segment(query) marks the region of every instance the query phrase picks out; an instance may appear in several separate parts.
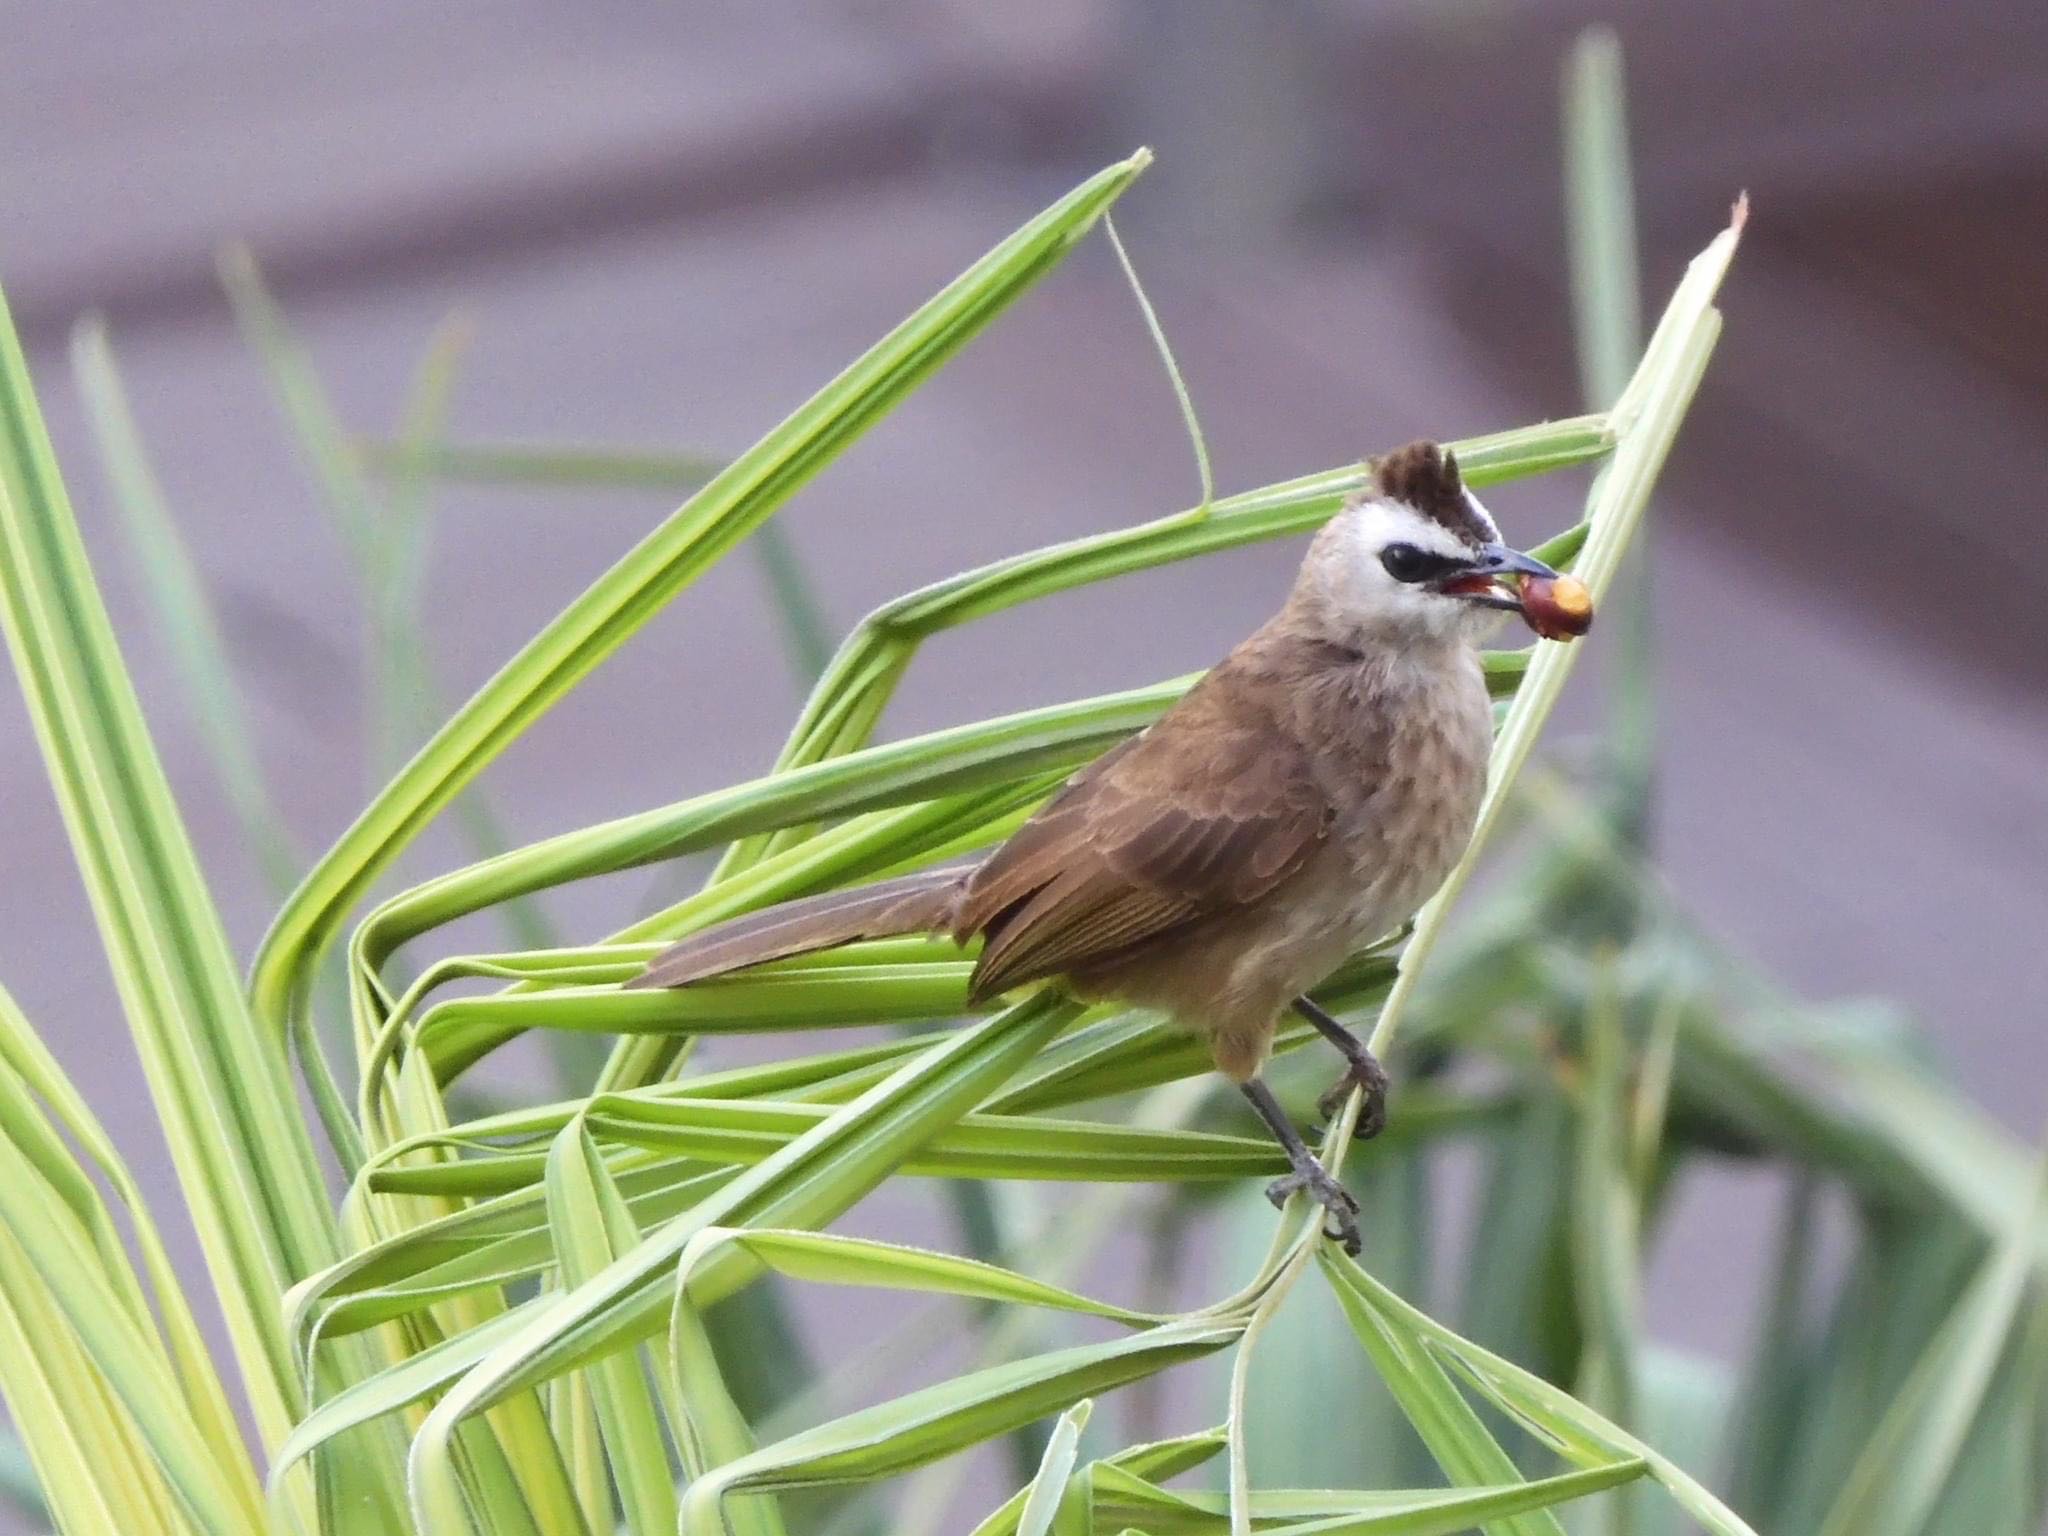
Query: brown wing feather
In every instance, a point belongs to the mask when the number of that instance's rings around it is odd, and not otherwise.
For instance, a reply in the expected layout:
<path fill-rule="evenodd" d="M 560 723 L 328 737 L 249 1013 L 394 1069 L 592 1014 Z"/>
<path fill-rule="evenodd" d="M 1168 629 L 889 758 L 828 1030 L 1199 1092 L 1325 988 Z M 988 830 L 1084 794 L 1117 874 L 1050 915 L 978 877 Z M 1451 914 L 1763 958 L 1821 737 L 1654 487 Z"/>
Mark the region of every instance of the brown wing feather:
<path fill-rule="evenodd" d="M 1304 748 L 1260 709 L 1257 691 L 1231 686 L 1228 662 L 1143 735 L 1088 768 L 974 872 L 956 912 L 958 937 L 986 936 L 971 988 L 977 998 L 1109 958 L 1207 917 L 1256 900 L 1295 871 L 1327 834 L 1334 812 Z"/>

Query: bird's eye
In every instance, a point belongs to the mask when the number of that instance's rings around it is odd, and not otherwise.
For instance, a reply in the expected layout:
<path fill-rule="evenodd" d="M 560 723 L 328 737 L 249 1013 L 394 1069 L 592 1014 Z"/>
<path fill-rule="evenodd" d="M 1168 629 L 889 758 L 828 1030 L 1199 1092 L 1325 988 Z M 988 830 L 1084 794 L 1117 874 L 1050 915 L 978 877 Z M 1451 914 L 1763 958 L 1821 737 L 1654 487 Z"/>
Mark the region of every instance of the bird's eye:
<path fill-rule="evenodd" d="M 1398 582 L 1408 583 L 1420 581 L 1437 569 L 1442 562 L 1440 557 L 1434 556 L 1412 544 L 1392 543 L 1381 551 L 1381 563 L 1389 575 Z"/>

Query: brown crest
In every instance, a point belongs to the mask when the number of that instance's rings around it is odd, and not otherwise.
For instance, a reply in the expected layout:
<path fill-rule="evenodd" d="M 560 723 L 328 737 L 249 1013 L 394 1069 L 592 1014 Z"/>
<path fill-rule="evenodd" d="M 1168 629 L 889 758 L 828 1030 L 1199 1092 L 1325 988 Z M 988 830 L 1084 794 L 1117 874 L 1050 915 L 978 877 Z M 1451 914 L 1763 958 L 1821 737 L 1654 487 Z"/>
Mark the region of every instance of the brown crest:
<path fill-rule="evenodd" d="M 1497 536 L 1466 495 L 1455 457 L 1432 441 L 1417 440 L 1387 453 L 1371 463 L 1383 497 L 1402 502 L 1434 521 L 1468 545 L 1481 546 Z"/>

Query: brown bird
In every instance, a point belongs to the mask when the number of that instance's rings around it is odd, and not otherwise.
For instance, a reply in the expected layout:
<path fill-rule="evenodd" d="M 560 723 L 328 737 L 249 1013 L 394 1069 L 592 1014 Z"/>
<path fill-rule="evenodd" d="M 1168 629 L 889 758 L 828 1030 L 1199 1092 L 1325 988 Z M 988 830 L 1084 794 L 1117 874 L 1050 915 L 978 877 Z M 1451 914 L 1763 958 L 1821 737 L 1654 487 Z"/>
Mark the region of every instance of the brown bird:
<path fill-rule="evenodd" d="M 1315 536 L 1285 605 L 1155 723 L 1080 770 L 1036 815 L 976 864 L 919 873 L 766 908 L 687 937 L 657 958 L 629 987 L 674 988 L 765 962 L 864 939 L 924 932 L 983 942 L 968 994 L 974 1002 L 1049 977 L 1080 998 L 1158 1010 L 1206 1039 L 1219 1070 L 1238 1084 L 1284 1148 L 1293 1168 L 1267 1191 L 1277 1205 L 1304 1189 L 1326 1209 L 1325 1231 L 1358 1251 L 1357 1202 L 1318 1162 L 1259 1075 L 1283 1012 L 1295 1009 L 1346 1056 L 1346 1073 L 1321 1103 L 1327 1117 L 1354 1086 L 1366 1092 L 1358 1134 L 1373 1135 L 1384 1122 L 1385 1073 L 1366 1045 L 1305 995 L 1359 948 L 1394 931 L 1432 894 L 1457 861 L 1476 822 L 1491 744 L 1491 711 L 1477 646 L 1509 610 L 1556 634 L 1530 599 L 1552 594 L 1555 570 L 1502 544 L 1494 521 L 1464 485 L 1452 454 L 1418 441 L 1375 462 L 1373 489 L 1352 501 Z M 1584 589 L 1565 577 L 1554 591 L 1590 620 Z"/>

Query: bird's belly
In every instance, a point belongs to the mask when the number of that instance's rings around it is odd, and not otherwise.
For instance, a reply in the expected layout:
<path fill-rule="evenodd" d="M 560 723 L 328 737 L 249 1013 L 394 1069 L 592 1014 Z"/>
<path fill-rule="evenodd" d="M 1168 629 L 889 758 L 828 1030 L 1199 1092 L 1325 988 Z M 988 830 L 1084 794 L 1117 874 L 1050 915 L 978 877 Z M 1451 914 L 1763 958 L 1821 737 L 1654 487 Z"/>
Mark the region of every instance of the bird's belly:
<path fill-rule="evenodd" d="M 1366 788 L 1337 787 L 1338 819 L 1330 838 L 1301 869 L 1258 901 L 1068 978 L 1082 996 L 1159 1010 L 1208 1038 L 1220 1069 L 1236 1079 L 1251 1075 L 1264 1059 L 1278 1015 L 1297 996 L 1323 981 L 1357 950 L 1392 933 L 1430 897 L 1455 865 L 1471 835 L 1483 791 L 1492 727 L 1487 699 L 1476 669 L 1439 706 L 1418 710 L 1414 727 L 1400 734 Z"/>
<path fill-rule="evenodd" d="M 1355 953 L 1395 932 L 1440 883 L 1450 864 L 1437 861 L 1392 872 L 1384 868 L 1364 870 L 1338 849 L 1326 868 L 1310 875 L 1320 889 L 1301 892 L 1301 898 L 1276 908 L 1263 942 L 1246 947 L 1245 968 L 1265 978 L 1288 999 L 1322 982 Z"/>
<path fill-rule="evenodd" d="M 1273 899 L 1252 910 L 1236 912 L 1068 978 L 1070 987 L 1082 997 L 1160 1011 L 1181 1027 L 1206 1038 L 1221 1070 L 1239 1081 L 1256 1072 L 1266 1056 L 1278 1018 L 1294 999 L 1329 977 L 1351 953 L 1394 930 L 1413 908 L 1398 906 L 1406 891 L 1381 882 L 1361 887 L 1347 861 L 1333 848 Z"/>

